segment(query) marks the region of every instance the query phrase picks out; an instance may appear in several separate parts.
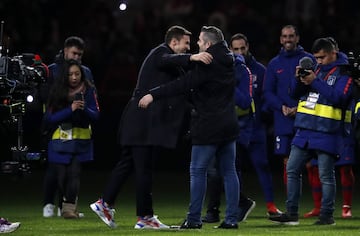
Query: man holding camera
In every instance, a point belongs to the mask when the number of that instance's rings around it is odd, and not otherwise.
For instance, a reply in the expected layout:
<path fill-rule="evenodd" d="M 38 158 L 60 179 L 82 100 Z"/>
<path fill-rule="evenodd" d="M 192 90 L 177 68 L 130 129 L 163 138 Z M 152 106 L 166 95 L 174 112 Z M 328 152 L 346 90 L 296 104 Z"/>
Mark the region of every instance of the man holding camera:
<path fill-rule="evenodd" d="M 342 207 L 341 218 L 347 219 L 352 217 L 352 211 L 351 211 L 354 187 L 355 179 L 352 166 L 355 164 L 355 130 L 353 126 L 354 119 L 348 119 L 346 122 L 346 132 L 344 136 L 344 145 L 338 159 L 335 164 L 336 171 L 339 172 L 342 196 Z M 314 208 L 310 211 L 304 214 L 304 218 L 315 217 L 319 216 L 320 212 L 322 192 L 321 191 L 321 185 L 318 168 L 318 164 L 316 159 L 312 159 L 306 166 L 314 204 Z M 351 54 L 347 55 L 339 50 L 338 45 L 335 39 L 331 37 L 327 37 L 333 44 L 338 53 L 338 58 L 342 60 L 346 71 L 350 69 L 349 73 L 352 78 L 358 78 L 358 76 L 352 72 L 350 67 L 353 64 Z M 351 114 L 352 107 L 349 107 L 348 111 L 352 118 L 356 115 Z M 357 86 L 352 87 L 355 95 Z M 354 85 L 356 85 L 356 79 L 354 79 Z"/>
<path fill-rule="evenodd" d="M 322 192 L 321 206 L 319 218 L 314 225 L 334 225 L 335 223 L 333 216 L 336 191 L 336 185 L 334 165 L 341 149 L 339 142 L 343 136 L 343 131 L 345 116 L 345 112 L 349 105 L 352 95 L 352 80 L 350 76 L 342 73 L 340 68 L 344 61 L 339 58 L 338 53 L 333 44 L 328 38 L 319 38 L 313 43 L 312 52 L 318 64 L 315 70 L 305 69 L 305 73 L 299 74 L 300 66 L 296 67 L 296 77 L 291 84 L 291 96 L 299 100 L 294 126 L 297 131 L 292 141 L 290 156 L 287 165 L 287 199 L 286 204 L 287 212 L 277 216 L 269 217 L 271 221 L 282 224 L 295 225 L 299 224 L 298 218 L 299 204 L 299 199 L 301 194 L 302 172 L 307 162 L 313 157 L 317 158 Z"/>

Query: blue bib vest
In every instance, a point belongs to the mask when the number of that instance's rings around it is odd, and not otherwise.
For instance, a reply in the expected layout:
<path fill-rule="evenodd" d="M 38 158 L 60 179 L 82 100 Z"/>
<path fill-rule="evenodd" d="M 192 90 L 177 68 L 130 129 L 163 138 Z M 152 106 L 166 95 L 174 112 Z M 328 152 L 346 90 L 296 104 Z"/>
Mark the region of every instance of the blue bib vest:
<path fill-rule="evenodd" d="M 351 119 L 351 112 L 347 112 L 340 107 L 336 107 L 329 101 L 319 94 L 318 98 L 313 106 L 309 106 L 307 105 L 311 91 L 305 96 L 301 97 L 298 104 L 294 127 L 317 131 L 328 133 L 337 133 L 341 131 L 344 127 L 344 123 L 345 117 L 347 120 Z M 319 78 L 323 78 L 330 86 L 334 86 L 338 79 L 340 75 L 340 70 L 336 67 L 326 74 L 321 72 L 317 74 Z"/>

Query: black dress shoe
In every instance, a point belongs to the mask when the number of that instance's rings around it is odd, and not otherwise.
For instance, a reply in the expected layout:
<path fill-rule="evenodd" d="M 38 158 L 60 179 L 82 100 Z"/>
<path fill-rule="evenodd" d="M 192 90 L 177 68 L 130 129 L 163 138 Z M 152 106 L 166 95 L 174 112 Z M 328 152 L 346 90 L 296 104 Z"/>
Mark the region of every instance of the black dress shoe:
<path fill-rule="evenodd" d="M 299 223 L 299 217 L 297 213 L 291 214 L 287 213 L 283 213 L 281 214 L 276 216 L 276 215 L 271 216 L 270 215 L 269 220 L 275 223 L 289 225 L 298 225 Z"/>
<path fill-rule="evenodd" d="M 236 223 L 231 224 L 227 223 L 224 221 L 218 226 L 213 227 L 215 228 L 226 229 L 238 229 L 238 224 Z"/>
<path fill-rule="evenodd" d="M 220 221 L 219 212 L 218 210 L 216 211 L 207 211 L 207 214 L 203 217 L 202 218 L 202 222 L 209 223 L 221 222 Z"/>
<path fill-rule="evenodd" d="M 256 204 L 252 199 L 248 198 L 247 199 L 240 202 L 239 207 L 238 222 L 242 222 L 246 220 L 248 215 L 249 215 L 251 211 L 255 208 Z"/>
<path fill-rule="evenodd" d="M 330 217 L 319 217 L 319 221 L 318 219 L 314 224 L 315 225 L 336 225 L 336 224 L 333 217 L 332 216 Z"/>
<path fill-rule="evenodd" d="M 195 224 L 197 223 L 191 223 L 186 220 L 185 220 L 180 227 L 180 229 L 200 229 L 202 228 L 202 224 L 201 223 Z"/>

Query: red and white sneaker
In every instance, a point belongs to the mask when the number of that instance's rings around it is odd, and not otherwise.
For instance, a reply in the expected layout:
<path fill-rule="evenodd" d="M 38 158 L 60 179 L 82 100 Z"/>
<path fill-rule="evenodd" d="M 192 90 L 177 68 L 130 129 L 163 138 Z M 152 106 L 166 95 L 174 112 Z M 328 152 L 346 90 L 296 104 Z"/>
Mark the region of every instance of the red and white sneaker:
<path fill-rule="evenodd" d="M 155 215 L 151 217 L 144 216 L 146 217 L 138 217 L 138 220 L 134 227 L 134 229 L 166 229 L 170 228 L 170 227 L 162 223 L 158 218 L 159 217 Z"/>
<path fill-rule="evenodd" d="M 316 217 L 320 215 L 320 209 L 316 208 L 315 208 L 310 211 L 304 214 L 304 218 Z"/>
<path fill-rule="evenodd" d="M 277 208 L 275 206 L 274 208 L 268 209 L 267 215 L 270 217 L 280 216 L 280 215 L 284 213 Z"/>
<path fill-rule="evenodd" d="M 342 218 L 352 218 L 351 206 L 347 205 L 343 205 L 342 210 Z"/>
<path fill-rule="evenodd" d="M 103 222 L 111 228 L 116 228 L 116 223 L 115 225 L 114 217 L 115 209 L 110 208 L 103 200 L 104 199 L 100 199 L 94 203 L 91 204 L 90 207 L 100 218 Z"/>

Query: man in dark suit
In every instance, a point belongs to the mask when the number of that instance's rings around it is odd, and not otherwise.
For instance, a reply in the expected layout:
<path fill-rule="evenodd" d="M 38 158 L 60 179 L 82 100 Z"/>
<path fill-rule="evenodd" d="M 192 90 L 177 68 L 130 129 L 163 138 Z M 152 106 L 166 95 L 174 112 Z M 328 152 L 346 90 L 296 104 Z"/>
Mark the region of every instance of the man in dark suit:
<path fill-rule="evenodd" d="M 191 32 L 180 26 L 174 26 L 169 28 L 165 36 L 165 42 L 153 49 L 145 59 L 141 67 L 138 78 L 137 84 L 134 90 L 133 95 L 124 110 L 121 118 L 119 132 L 119 140 L 122 147 L 122 158 L 116 165 L 104 191 L 101 199 L 90 205 L 91 209 L 111 228 L 117 227 L 114 221 L 114 211 L 113 207 L 117 194 L 129 175 L 135 170 L 136 186 L 136 208 L 138 220 L 134 227 L 136 229 L 154 229 L 169 228 L 168 226 L 160 222 L 154 214 L 152 203 L 152 166 L 153 160 L 157 155 L 158 147 L 174 148 L 176 146 L 185 114 L 187 104 L 184 95 L 180 95 L 166 100 L 160 101 L 154 104 L 151 109 L 144 110 L 138 107 L 139 99 L 147 93 L 151 88 L 156 87 L 164 83 L 175 80 L 185 72 L 192 65 L 191 61 L 201 61 L 207 64 L 211 62 L 211 55 L 207 53 L 192 54 L 186 54 L 186 51 L 190 50 L 190 40 Z"/>

